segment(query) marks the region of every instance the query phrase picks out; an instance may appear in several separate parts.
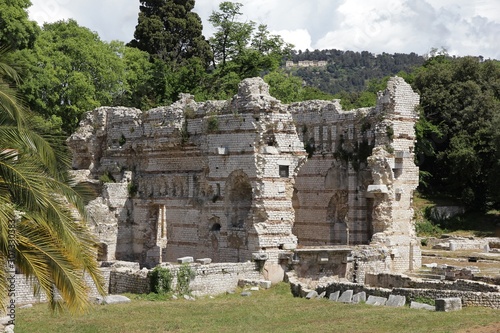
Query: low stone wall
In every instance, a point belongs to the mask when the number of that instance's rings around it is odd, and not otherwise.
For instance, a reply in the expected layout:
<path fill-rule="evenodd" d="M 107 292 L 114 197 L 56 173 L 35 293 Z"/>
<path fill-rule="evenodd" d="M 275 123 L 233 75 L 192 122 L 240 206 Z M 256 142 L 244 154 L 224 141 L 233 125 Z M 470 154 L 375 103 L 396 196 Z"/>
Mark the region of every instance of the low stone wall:
<path fill-rule="evenodd" d="M 213 295 L 223 293 L 236 288 L 239 279 L 258 280 L 264 279 L 255 262 L 246 262 L 244 263 L 218 263 L 202 265 L 203 264 L 190 264 L 191 269 L 195 272 L 195 278 L 190 282 L 190 287 L 194 296 Z M 120 268 L 111 271 L 110 277 L 109 290 L 110 294 L 134 293 L 138 294 L 150 292 L 149 280 L 147 276 L 148 269 L 137 270 L 133 270 L 125 268 Z M 173 275 L 173 288 L 176 288 L 176 277 L 180 265 L 162 264 L 162 266 L 168 268 Z"/>
<path fill-rule="evenodd" d="M 36 284 L 33 280 L 27 279 L 25 275 L 21 274 L 16 274 L 15 287 L 16 301 L 16 305 L 20 305 L 32 303 L 43 303 L 48 301 L 47 297 L 44 291 L 42 289 L 38 294 L 34 294 L 34 288 Z M 89 288 L 89 297 L 95 297 L 99 296 L 97 289 L 90 276 L 86 275 L 85 280 Z M 101 268 L 103 276 L 104 282 L 104 289 L 106 292 L 109 288 L 110 270 L 109 268 Z"/>
<path fill-rule="evenodd" d="M 190 266 L 195 273 L 195 278 L 190 282 L 190 287 L 194 296 L 214 295 L 226 292 L 232 290 L 237 287 L 239 280 L 264 280 L 258 266 L 255 262 L 246 262 L 244 263 L 218 263 L 202 265 L 203 264 L 190 264 Z M 141 270 L 128 267 L 101 267 L 104 279 L 104 290 L 111 294 L 133 293 L 138 294 L 150 292 L 150 285 L 148 275 L 149 270 L 144 268 Z M 16 305 L 20 305 L 32 303 L 43 303 L 48 301 L 46 294 L 42 291 L 37 295 L 33 295 L 34 283 L 21 274 L 16 274 Z M 90 288 L 89 293 L 89 297 L 93 298 L 99 296 L 97 289 L 88 275 L 85 279 Z M 173 289 L 176 285 L 176 277 L 180 265 L 163 264 L 164 267 L 168 267 L 171 271 L 173 275 Z"/>
<path fill-rule="evenodd" d="M 424 289 L 454 290 L 459 291 L 488 292 L 498 292 L 500 291 L 498 286 L 482 282 L 467 280 L 445 281 L 433 280 L 413 279 L 407 276 L 391 274 L 367 274 L 365 278 L 365 284 L 372 287 L 385 288 L 401 288 Z"/>
<path fill-rule="evenodd" d="M 326 292 L 326 297 L 336 291 L 343 292 L 347 290 L 353 290 L 354 293 L 364 292 L 368 295 L 380 296 L 388 298 L 390 294 L 406 296 L 407 302 L 420 298 L 424 298 L 435 299 L 442 298 L 459 297 L 462 301 L 462 306 L 479 306 L 500 309 L 500 292 L 481 292 L 454 290 L 424 289 L 414 288 L 394 288 L 390 289 L 386 288 L 371 287 L 366 285 L 356 283 L 344 282 L 330 282 L 328 285 L 318 286 L 314 289 L 319 293 Z M 291 287 L 292 294 L 297 297 L 305 297 L 310 290 L 299 281 L 293 273 L 287 273 L 287 277 Z"/>
<path fill-rule="evenodd" d="M 134 270 L 126 269 L 118 268 L 120 269 L 115 269 L 110 272 L 109 282 L 109 286 L 108 293 L 113 294 L 132 293 L 137 294 L 150 293 L 150 285 L 149 280 L 147 276 L 148 271 L 147 269 L 141 270 Z"/>

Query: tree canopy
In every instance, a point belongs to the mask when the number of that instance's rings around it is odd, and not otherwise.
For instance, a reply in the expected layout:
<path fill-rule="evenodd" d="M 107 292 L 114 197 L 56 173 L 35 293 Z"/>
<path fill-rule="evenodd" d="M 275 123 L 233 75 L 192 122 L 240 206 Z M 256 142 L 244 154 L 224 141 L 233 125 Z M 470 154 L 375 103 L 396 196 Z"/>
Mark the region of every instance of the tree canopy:
<path fill-rule="evenodd" d="M 208 43 L 202 34 L 202 23 L 200 18 L 197 13 L 192 12 L 195 2 L 194 0 L 141 0 L 140 10 L 137 24 L 134 35 L 134 39 L 129 43 L 129 46 L 135 47 L 163 60 L 168 63 L 179 65 L 183 64 L 190 59 L 196 57 L 200 59 L 203 64 L 208 65 L 212 58 L 211 50 Z"/>
<path fill-rule="evenodd" d="M 496 61 L 481 61 L 475 57 L 452 58 L 440 55 L 430 59 L 415 73 L 413 85 L 421 95 L 422 118 L 417 126 L 418 141 L 422 143 L 417 148 L 421 170 L 428 173 L 427 185 L 423 190 L 443 193 L 459 199 L 467 206 L 480 209 L 486 207 L 488 203 L 498 202 L 498 181 L 500 174 L 498 154 L 500 147 L 497 140 L 499 135 L 498 126 L 498 118 L 500 114 L 500 63 Z M 427 148 L 422 148 L 425 143 Z"/>
<path fill-rule="evenodd" d="M 32 47 L 37 35 L 40 30 L 36 22 L 29 20 L 27 10 L 31 5 L 31 0 L 0 0 L 0 45 L 11 50 L 23 49 L 25 48 Z"/>
<path fill-rule="evenodd" d="M 109 44 L 101 41 L 96 33 L 78 25 L 75 20 L 45 24 L 33 48 L 19 51 L 16 56 L 16 61 L 24 66 L 24 80 L 20 87 L 20 91 L 31 109 L 46 118 L 58 118 L 62 120 L 62 128 L 67 133 L 71 133 L 76 127 L 83 112 L 90 110 L 101 105 L 111 105 L 124 91 L 124 64 L 115 51 Z"/>

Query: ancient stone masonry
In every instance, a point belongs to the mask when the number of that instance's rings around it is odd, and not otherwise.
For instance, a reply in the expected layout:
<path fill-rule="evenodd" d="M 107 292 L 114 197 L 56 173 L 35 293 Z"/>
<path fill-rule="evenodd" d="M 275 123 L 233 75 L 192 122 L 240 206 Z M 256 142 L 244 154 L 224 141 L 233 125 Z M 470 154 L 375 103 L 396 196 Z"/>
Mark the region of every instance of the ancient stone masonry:
<path fill-rule="evenodd" d="M 238 95 L 227 101 L 195 102 L 192 96 L 184 95 L 172 105 L 143 112 L 137 109 L 120 107 L 102 107 L 86 113 L 76 133 L 67 140 L 73 152 L 73 168 L 85 181 L 99 185 L 98 179 L 105 180 L 97 197 L 88 204 L 91 226 L 100 240 L 99 260 L 131 260 L 148 267 L 184 256 L 211 258 L 216 262 L 265 261 L 264 272 L 299 262 L 309 247 L 329 247 L 329 252 L 340 246 L 339 253 L 330 257 L 339 259 L 333 271 L 352 276 L 363 266 L 363 272 L 412 270 L 420 267 L 420 250 L 417 244 L 412 219 L 411 199 L 418 182 L 418 170 L 413 161 L 415 110 L 419 98 L 402 79 L 391 78 L 385 92 L 381 93 L 376 107 L 343 112 L 338 101 L 311 101 L 285 105 L 269 95 L 267 84 L 260 78 L 246 79 L 240 83 Z M 366 258 L 378 258 L 372 266 Z M 299 246 L 301 251 L 293 252 Z"/>

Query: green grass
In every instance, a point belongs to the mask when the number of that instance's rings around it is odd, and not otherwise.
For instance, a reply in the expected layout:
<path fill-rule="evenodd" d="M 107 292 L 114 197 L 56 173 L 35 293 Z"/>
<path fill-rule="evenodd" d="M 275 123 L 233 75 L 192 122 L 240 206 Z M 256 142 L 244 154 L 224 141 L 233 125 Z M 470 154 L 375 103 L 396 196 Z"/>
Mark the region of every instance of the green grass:
<path fill-rule="evenodd" d="M 139 296 L 130 303 L 94 307 L 89 313 L 78 316 L 71 316 L 67 314 L 50 314 L 46 304 L 37 305 L 30 309 L 18 309 L 16 319 L 16 333 L 31 332 L 43 333 L 48 332 L 83 333 L 142 332 L 316 332 L 442 332 L 454 332 L 458 330 L 480 325 L 487 325 L 499 321 L 499 310 L 484 308 L 465 308 L 461 311 L 447 313 L 403 308 L 377 307 L 364 304 L 350 305 L 331 302 L 327 300 L 309 300 L 291 297 L 289 286 L 283 283 L 269 290 L 255 292 L 249 297 L 241 297 L 239 293 L 189 301 L 183 300 L 153 301 L 141 300 Z"/>

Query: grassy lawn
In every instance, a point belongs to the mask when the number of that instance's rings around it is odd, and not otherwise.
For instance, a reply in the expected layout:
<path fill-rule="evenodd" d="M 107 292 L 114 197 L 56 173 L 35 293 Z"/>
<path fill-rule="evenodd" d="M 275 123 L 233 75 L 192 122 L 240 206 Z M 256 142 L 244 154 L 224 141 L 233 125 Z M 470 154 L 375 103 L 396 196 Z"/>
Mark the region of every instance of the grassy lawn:
<path fill-rule="evenodd" d="M 291 295 L 288 285 L 283 283 L 269 290 L 252 292 L 251 297 L 241 297 L 239 293 L 211 298 L 203 298 L 192 301 L 183 300 L 149 301 L 136 297 L 131 303 L 101 306 L 97 306 L 88 313 L 80 316 L 71 316 L 67 314 L 51 314 L 45 304 L 38 305 L 30 309 L 18 309 L 16 319 L 16 333 L 31 332 L 43 333 L 48 332 L 82 333 L 107 332 L 123 333 L 146 332 L 368 332 L 455 332 L 473 327 L 488 325 L 500 321 L 500 311 L 486 308 L 465 308 L 461 311 L 447 313 L 403 308 L 378 307 L 361 304 L 354 305 L 334 303 L 327 300 L 310 300 L 295 298 Z"/>

